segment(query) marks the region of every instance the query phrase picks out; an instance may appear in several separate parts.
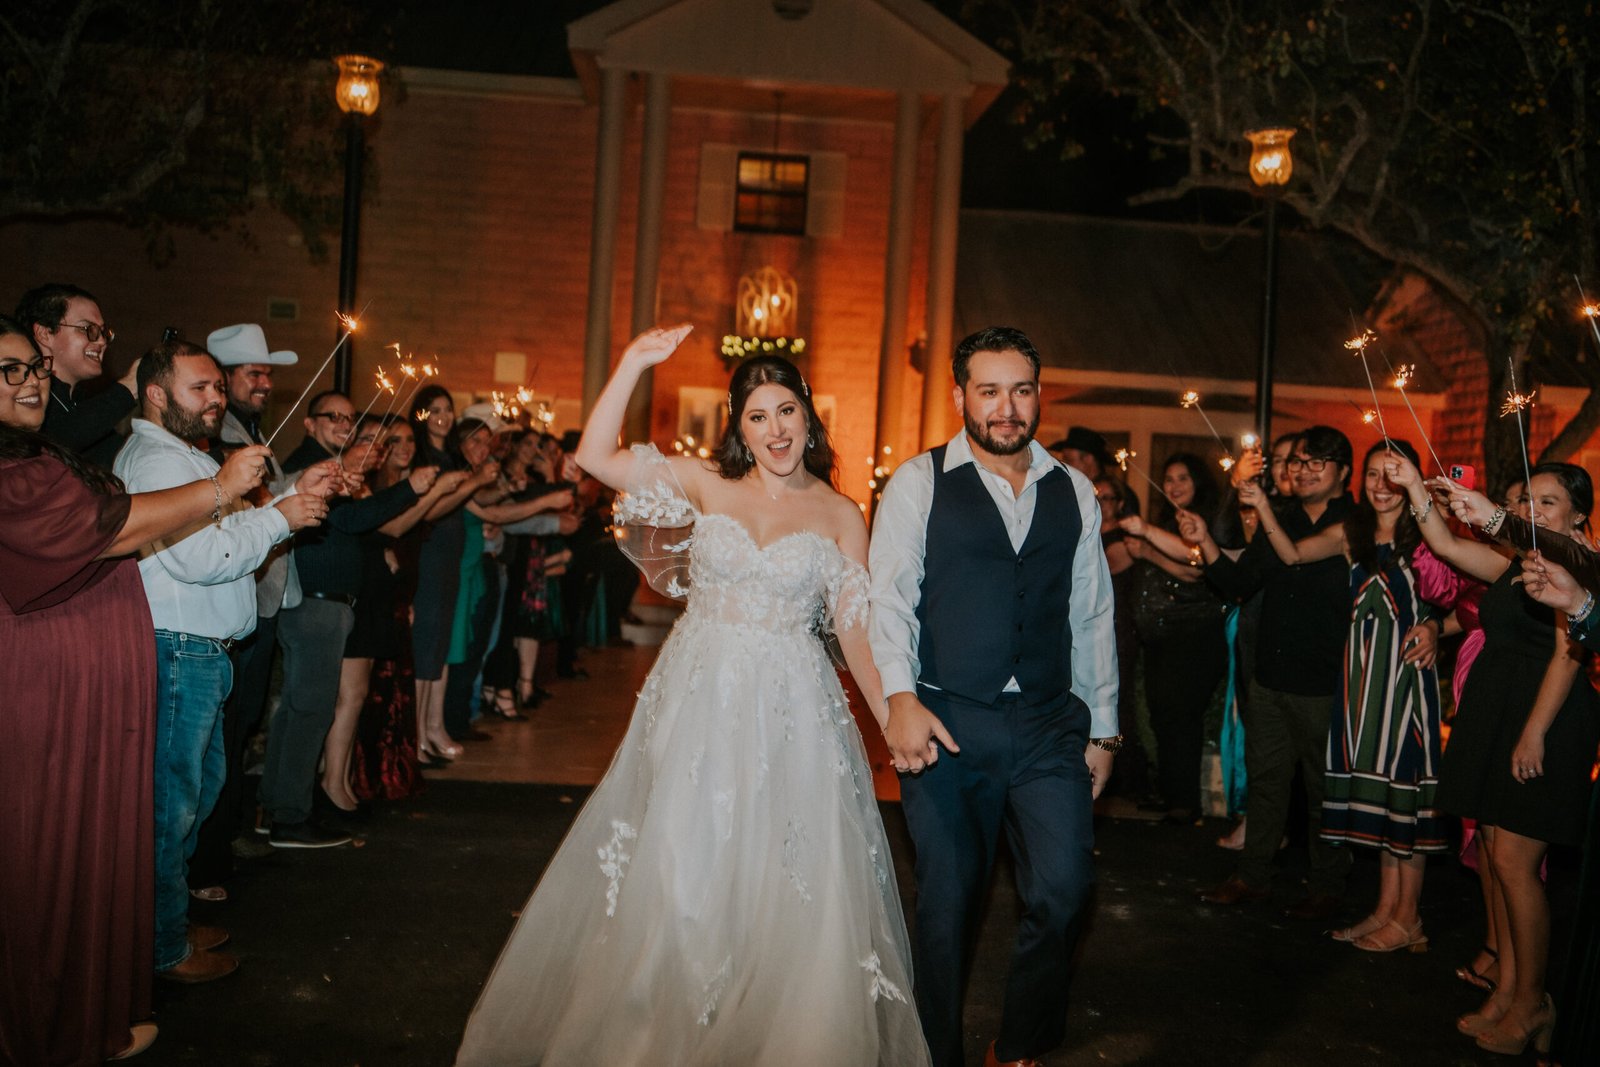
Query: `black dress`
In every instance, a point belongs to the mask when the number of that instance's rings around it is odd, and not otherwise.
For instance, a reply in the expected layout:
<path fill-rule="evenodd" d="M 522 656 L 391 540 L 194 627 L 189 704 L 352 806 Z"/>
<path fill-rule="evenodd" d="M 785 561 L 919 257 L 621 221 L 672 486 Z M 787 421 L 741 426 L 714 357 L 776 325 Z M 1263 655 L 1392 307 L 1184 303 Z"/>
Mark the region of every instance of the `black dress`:
<path fill-rule="evenodd" d="M 1511 773 L 1511 760 L 1555 647 L 1555 612 L 1529 599 L 1512 581 L 1521 571 L 1515 560 L 1484 595 L 1480 611 L 1486 641 L 1469 674 L 1442 761 L 1437 802 L 1441 810 L 1551 844 L 1577 845 L 1583 841 L 1591 788 L 1590 775 L 1600 737 L 1600 699 L 1581 671 L 1545 736 L 1544 774 L 1521 783 Z"/>

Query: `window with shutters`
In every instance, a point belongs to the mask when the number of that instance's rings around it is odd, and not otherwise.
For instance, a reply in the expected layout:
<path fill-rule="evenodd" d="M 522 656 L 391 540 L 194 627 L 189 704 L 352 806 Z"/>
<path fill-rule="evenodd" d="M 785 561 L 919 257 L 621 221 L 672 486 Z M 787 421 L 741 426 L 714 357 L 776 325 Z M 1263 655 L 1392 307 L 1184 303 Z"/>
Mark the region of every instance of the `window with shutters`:
<path fill-rule="evenodd" d="M 804 235 L 807 231 L 807 205 L 810 164 L 809 156 L 745 151 L 741 151 L 737 158 L 733 230 L 741 232 Z"/>

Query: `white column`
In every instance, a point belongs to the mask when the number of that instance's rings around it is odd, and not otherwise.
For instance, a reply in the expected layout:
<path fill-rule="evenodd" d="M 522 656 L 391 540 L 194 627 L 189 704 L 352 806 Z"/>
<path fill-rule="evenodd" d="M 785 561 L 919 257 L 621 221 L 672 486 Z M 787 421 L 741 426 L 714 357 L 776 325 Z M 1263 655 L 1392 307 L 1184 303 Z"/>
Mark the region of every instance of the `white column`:
<path fill-rule="evenodd" d="M 670 118 L 671 77 L 667 74 L 653 73 L 646 77 L 641 157 L 639 202 L 634 265 L 634 283 L 631 322 L 634 337 L 657 321 L 659 263 Z M 645 371 L 631 396 L 626 416 L 624 435 L 628 442 L 650 441 L 653 382 L 653 371 Z"/>
<path fill-rule="evenodd" d="M 953 411 L 951 392 L 954 383 L 949 370 L 952 348 L 953 312 L 959 220 L 959 202 L 965 122 L 965 99 L 952 94 L 942 97 L 934 177 L 925 332 L 927 339 L 921 412 L 921 447 L 925 450 L 943 442 L 950 436 L 949 421 Z"/>
<path fill-rule="evenodd" d="M 906 343 L 910 269 L 916 190 L 916 165 L 919 134 L 920 102 L 916 93 L 903 92 L 898 95 L 894 140 L 884 291 L 884 314 L 881 338 L 874 460 L 880 462 L 884 445 L 898 445 L 907 359 Z"/>
<path fill-rule="evenodd" d="M 610 329 L 624 125 L 627 71 L 605 67 L 601 73 L 599 119 L 584 356 L 583 411 L 587 418 L 605 383 L 610 371 Z"/>

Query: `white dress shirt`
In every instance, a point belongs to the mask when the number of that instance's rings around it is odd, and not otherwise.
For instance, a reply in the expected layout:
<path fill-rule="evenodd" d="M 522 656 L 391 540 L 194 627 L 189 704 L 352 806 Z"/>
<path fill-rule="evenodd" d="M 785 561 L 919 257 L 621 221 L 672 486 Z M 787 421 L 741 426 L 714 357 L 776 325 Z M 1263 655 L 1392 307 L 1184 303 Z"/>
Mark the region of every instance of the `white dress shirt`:
<path fill-rule="evenodd" d="M 1100 538 L 1101 512 L 1091 483 L 1082 473 L 1058 462 L 1035 441 L 1029 444 L 1029 465 L 1022 491 L 1016 494 L 1007 480 L 976 461 L 964 429 L 946 447 L 943 469 L 948 472 L 968 463 L 974 464 L 1008 531 L 1013 550 L 1019 551 L 1027 538 L 1037 504 L 1037 482 L 1054 468 L 1066 471 L 1079 504 L 1082 528 L 1073 558 L 1069 616 L 1072 635 L 1072 691 L 1089 707 L 1092 738 L 1118 734 L 1117 698 L 1118 678 L 1110 576 Z M 886 696 L 914 690 L 921 671 L 918 656 L 920 625 L 916 615 L 925 571 L 926 530 L 933 499 L 934 472 L 931 452 L 923 452 L 900 466 L 888 483 L 874 518 L 870 547 L 871 603 L 870 642 Z M 1005 691 L 1020 691 L 1013 677 Z"/>
<path fill-rule="evenodd" d="M 286 517 L 274 507 L 240 510 L 224 515 L 220 524 L 206 521 L 159 544 L 160 548 L 138 562 L 153 621 L 157 629 L 224 640 L 246 636 L 255 629 L 257 615 L 254 572 L 274 545 L 292 535 Z M 210 457 L 149 420 L 134 419 L 131 436 L 117 456 L 113 469 L 130 493 L 162 490 L 213 477 L 220 468 Z"/>

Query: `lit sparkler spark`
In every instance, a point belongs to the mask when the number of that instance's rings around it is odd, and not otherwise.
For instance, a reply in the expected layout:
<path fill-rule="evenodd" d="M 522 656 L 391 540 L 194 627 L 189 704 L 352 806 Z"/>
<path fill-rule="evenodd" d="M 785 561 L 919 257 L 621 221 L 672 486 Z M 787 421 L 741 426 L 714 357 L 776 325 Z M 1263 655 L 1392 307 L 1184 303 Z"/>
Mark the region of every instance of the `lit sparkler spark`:
<path fill-rule="evenodd" d="M 432 413 L 426 408 L 420 408 L 414 414 L 414 420 L 418 422 L 425 422 Z"/>
<path fill-rule="evenodd" d="M 1378 413 L 1375 409 L 1366 409 L 1362 411 L 1362 422 L 1366 425 L 1370 425 L 1377 421 Z"/>
<path fill-rule="evenodd" d="M 1113 458 L 1123 472 L 1127 472 L 1130 459 L 1137 454 L 1125 448 L 1114 451 Z"/>
<path fill-rule="evenodd" d="M 416 367 L 412 364 L 406 363 L 402 363 L 399 368 L 401 373 L 408 378 L 415 378 L 418 372 Z"/>
<path fill-rule="evenodd" d="M 1402 364 L 1394 369 L 1393 388 L 1403 391 L 1410 383 L 1415 375 L 1416 364 Z"/>
<path fill-rule="evenodd" d="M 357 316 L 348 314 L 341 312 L 336 312 L 336 316 L 347 332 L 352 333 L 356 332 L 359 327 L 359 320 Z"/>
<path fill-rule="evenodd" d="M 1246 449 L 1253 449 L 1259 447 L 1260 439 L 1258 435 L 1252 432 L 1247 432 L 1241 435 L 1240 442 L 1242 447 Z"/>
<path fill-rule="evenodd" d="M 1353 351 L 1359 354 L 1363 354 L 1368 345 L 1376 339 L 1376 335 L 1371 329 L 1365 329 L 1358 336 L 1344 342 L 1345 349 Z"/>
<path fill-rule="evenodd" d="M 1188 390 L 1183 393 L 1180 398 L 1181 407 L 1188 408 L 1198 405 L 1200 398 L 1198 392 L 1193 390 Z"/>
<path fill-rule="evenodd" d="M 1219 459 L 1219 465 L 1224 472 L 1231 471 L 1237 461 L 1231 456 L 1225 455 Z"/>
<path fill-rule="evenodd" d="M 1500 416 L 1503 417 L 1514 412 L 1518 413 L 1534 405 L 1537 390 L 1524 394 L 1512 390 L 1507 393 L 1500 410 Z"/>
<path fill-rule="evenodd" d="M 1600 305 L 1590 304 L 1586 304 L 1581 308 L 1582 314 L 1589 318 L 1594 319 L 1600 316 Z"/>

